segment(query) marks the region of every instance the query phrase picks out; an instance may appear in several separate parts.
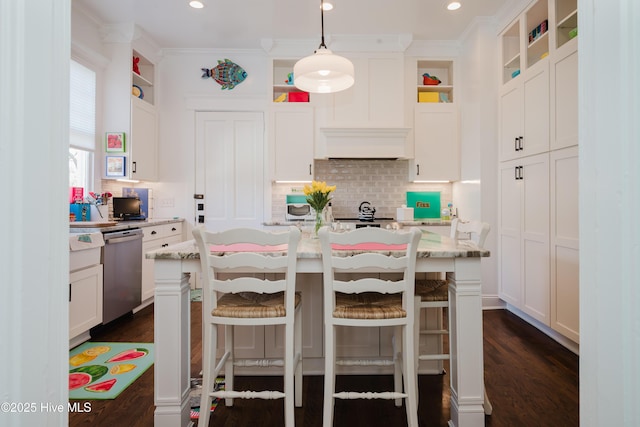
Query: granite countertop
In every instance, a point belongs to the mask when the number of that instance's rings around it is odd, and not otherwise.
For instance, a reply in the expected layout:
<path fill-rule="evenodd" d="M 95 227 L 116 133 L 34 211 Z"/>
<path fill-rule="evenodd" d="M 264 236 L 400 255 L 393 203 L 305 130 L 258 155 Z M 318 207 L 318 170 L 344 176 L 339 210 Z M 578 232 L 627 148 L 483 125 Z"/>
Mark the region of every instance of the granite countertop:
<path fill-rule="evenodd" d="M 415 226 L 451 226 L 451 220 L 443 220 L 436 218 L 431 219 L 427 218 L 421 219 L 419 218 L 412 221 L 396 221 L 399 225 L 404 227 Z M 310 225 L 310 226 L 314 223 L 311 221 L 290 221 L 279 219 L 271 219 L 273 220 L 263 222 L 263 225 L 268 226 L 295 226 L 302 225 L 300 226 Z"/>
<path fill-rule="evenodd" d="M 179 222 L 183 222 L 184 218 L 158 219 L 155 218 L 141 221 L 122 221 L 114 222 L 116 221 L 104 222 L 83 222 L 79 221 L 70 223 L 70 233 L 76 233 L 107 232 L 119 231 L 123 230 L 139 228 L 159 225 Z"/>
<path fill-rule="evenodd" d="M 432 232 L 424 231 L 418 249 L 418 258 L 425 258 L 429 257 L 438 258 L 465 257 L 486 257 L 490 256 L 490 252 L 486 249 L 478 248 L 473 242 L 465 240 L 461 240 L 456 243 L 453 239 Z M 146 258 L 151 259 L 172 259 L 176 260 L 191 259 L 199 259 L 199 252 L 194 239 L 168 246 L 157 250 L 145 253 Z M 310 237 L 309 233 L 303 232 L 301 241 L 298 248 L 298 259 L 321 259 L 321 249 L 319 239 Z"/>

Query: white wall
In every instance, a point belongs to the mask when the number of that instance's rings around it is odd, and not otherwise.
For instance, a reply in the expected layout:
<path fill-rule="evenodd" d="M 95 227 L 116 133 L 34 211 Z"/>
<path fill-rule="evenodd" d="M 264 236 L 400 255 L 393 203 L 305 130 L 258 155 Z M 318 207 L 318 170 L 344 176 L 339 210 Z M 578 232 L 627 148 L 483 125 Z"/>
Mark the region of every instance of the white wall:
<path fill-rule="evenodd" d="M 226 51 L 216 50 L 167 50 L 157 67 L 158 89 L 157 97 L 159 124 L 159 183 L 153 185 L 156 202 L 155 216 L 159 218 L 178 216 L 186 218 L 188 222 L 193 223 L 194 189 L 195 124 L 195 111 L 266 111 L 269 95 L 268 78 L 270 74 L 268 67 L 269 62 L 265 53 L 259 50 Z M 201 79 L 201 68 L 214 68 L 217 64 L 217 60 L 229 59 L 244 68 L 247 73 L 247 79 L 231 90 L 224 90 L 212 79 Z M 169 198 L 174 199 L 174 207 L 159 207 L 158 200 Z"/>
<path fill-rule="evenodd" d="M 68 123 L 70 35 L 69 20 L 71 9 L 70 0 L 36 0 L 21 2 L 2 0 L 0 4 L 0 95 L 0 190 L 4 199 L 0 222 L 5 226 L 0 244 L 0 343 L 0 400 L 3 409 L 0 413 L 0 426 L 67 426 L 68 375 L 65 369 L 68 359 L 68 201 Z M 34 403 L 33 413 L 10 413 L 5 411 L 5 404 Z M 40 405 L 48 403 L 63 405 L 64 411 L 50 412 L 42 410 Z"/>
<path fill-rule="evenodd" d="M 491 230 L 484 245 L 493 255 L 482 260 L 483 276 L 483 306 L 488 307 L 499 307 L 503 305 L 498 297 L 498 268 L 497 245 L 498 216 L 497 201 L 498 175 L 497 156 L 497 78 L 497 49 L 495 23 L 486 19 L 476 19 L 463 38 L 460 61 L 461 89 L 461 181 L 453 184 L 454 204 L 461 219 L 480 219 L 490 224 Z"/>
<path fill-rule="evenodd" d="M 640 86 L 637 80 L 640 70 L 639 44 L 640 34 L 640 3 L 636 0 L 617 1 L 603 0 L 579 0 L 578 11 L 580 19 L 579 48 L 580 234 L 580 417 L 582 426 L 640 426 L 640 297 L 640 231 L 637 215 L 640 210 L 640 173 L 638 167 L 640 155 Z M 609 84 L 604 86 L 593 83 L 604 76 Z"/>

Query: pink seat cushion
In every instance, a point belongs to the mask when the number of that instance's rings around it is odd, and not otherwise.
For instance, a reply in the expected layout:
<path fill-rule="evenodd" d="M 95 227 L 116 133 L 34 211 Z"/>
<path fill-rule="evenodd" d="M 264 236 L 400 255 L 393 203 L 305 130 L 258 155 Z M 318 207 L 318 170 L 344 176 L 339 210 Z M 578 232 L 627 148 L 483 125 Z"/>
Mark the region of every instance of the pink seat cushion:
<path fill-rule="evenodd" d="M 352 250 L 375 251 L 403 251 L 407 249 L 407 244 L 388 244 L 369 242 L 352 245 L 348 245 L 332 244 L 332 249 L 337 250 Z"/>
<path fill-rule="evenodd" d="M 210 248 L 211 252 L 272 252 L 287 251 L 288 245 L 287 244 L 277 245 L 264 245 L 266 246 L 250 243 L 236 243 L 238 244 L 224 245 L 211 245 Z"/>

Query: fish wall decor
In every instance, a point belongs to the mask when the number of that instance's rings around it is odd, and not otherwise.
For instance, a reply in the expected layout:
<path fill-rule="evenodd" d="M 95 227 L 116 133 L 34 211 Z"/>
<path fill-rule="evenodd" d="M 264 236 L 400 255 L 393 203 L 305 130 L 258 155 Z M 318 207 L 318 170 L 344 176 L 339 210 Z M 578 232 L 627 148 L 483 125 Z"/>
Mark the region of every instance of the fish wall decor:
<path fill-rule="evenodd" d="M 237 85 L 241 83 L 246 79 L 247 75 L 246 71 L 241 67 L 228 59 L 224 59 L 224 61 L 218 59 L 218 65 L 211 69 L 205 68 L 200 69 L 203 71 L 202 77 L 203 79 L 212 78 L 220 85 L 222 90 L 227 89 L 232 89 Z"/>

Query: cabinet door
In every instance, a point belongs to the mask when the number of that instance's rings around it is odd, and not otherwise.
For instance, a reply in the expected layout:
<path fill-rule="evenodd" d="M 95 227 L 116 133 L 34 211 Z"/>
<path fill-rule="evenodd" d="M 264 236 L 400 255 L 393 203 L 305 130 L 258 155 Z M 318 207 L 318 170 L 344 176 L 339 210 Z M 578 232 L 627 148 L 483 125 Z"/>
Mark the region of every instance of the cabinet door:
<path fill-rule="evenodd" d="M 355 74 L 355 83 L 351 88 L 331 95 L 333 102 L 328 115 L 329 122 L 327 126 L 336 127 L 401 127 L 404 123 L 404 58 L 400 53 L 390 55 L 362 57 L 349 57 L 354 64 Z"/>
<path fill-rule="evenodd" d="M 519 156 L 519 138 L 524 137 L 523 132 L 523 91 L 519 81 L 523 77 L 512 81 L 504 87 L 500 94 L 500 160 L 503 161 L 513 159 Z"/>
<path fill-rule="evenodd" d="M 131 155 L 130 170 L 129 176 L 134 179 L 153 181 L 157 180 L 157 114 L 154 106 L 144 101 L 137 98 L 132 98 L 131 123 L 131 132 L 130 151 Z"/>
<path fill-rule="evenodd" d="M 540 61 L 525 72 L 523 83 L 524 90 L 523 121 L 524 125 L 523 132 L 523 139 L 520 152 L 520 156 L 525 156 L 542 153 L 549 150 L 549 83 L 548 60 L 545 59 Z"/>
<path fill-rule="evenodd" d="M 70 274 L 69 305 L 69 339 L 73 338 L 87 331 L 102 322 L 103 280 L 103 265 L 97 265 L 92 267 L 77 271 Z"/>
<path fill-rule="evenodd" d="M 500 160 L 504 161 L 545 152 L 549 150 L 549 83 L 548 60 L 544 60 L 537 63 L 518 78 L 513 80 L 504 86 L 500 95 Z"/>
<path fill-rule="evenodd" d="M 500 297 L 507 302 L 512 304 L 543 323 L 549 325 L 549 170 L 548 153 L 537 155 L 502 163 L 500 169 L 500 220 L 499 239 Z"/>
<path fill-rule="evenodd" d="M 551 132 L 550 149 L 557 149 L 578 145 L 578 54 L 575 43 L 567 43 L 554 57 L 551 73 Z"/>
<path fill-rule="evenodd" d="M 458 115 L 455 104 L 444 104 L 438 103 L 433 105 L 419 105 L 415 107 L 414 122 L 414 159 L 410 167 L 410 180 L 438 180 L 456 181 L 460 179 L 460 151 Z"/>
<path fill-rule="evenodd" d="M 277 181 L 311 181 L 313 177 L 314 133 L 314 124 L 313 111 L 311 107 L 300 107 L 288 105 L 273 106 L 272 115 L 272 127 L 271 138 L 274 149 L 273 162 L 274 166 L 273 179 Z"/>
<path fill-rule="evenodd" d="M 572 147 L 567 149 L 559 150 L 551 153 L 550 163 L 551 215 L 551 327 L 577 343 L 579 342 L 579 250 L 578 171 L 578 147 Z"/>
<path fill-rule="evenodd" d="M 500 207 L 499 230 L 499 295 L 501 299 L 517 307 L 521 307 L 522 296 L 521 279 L 520 275 L 521 267 L 521 223 L 522 209 L 521 182 L 519 178 L 520 163 L 516 160 L 500 164 L 500 183 L 499 203 Z"/>
<path fill-rule="evenodd" d="M 522 187 L 522 199 L 521 252 L 523 293 L 522 310 L 543 323 L 549 326 L 549 296 L 550 292 L 549 281 L 549 155 L 547 153 L 527 158 L 522 161 L 523 166 L 521 183 Z"/>

